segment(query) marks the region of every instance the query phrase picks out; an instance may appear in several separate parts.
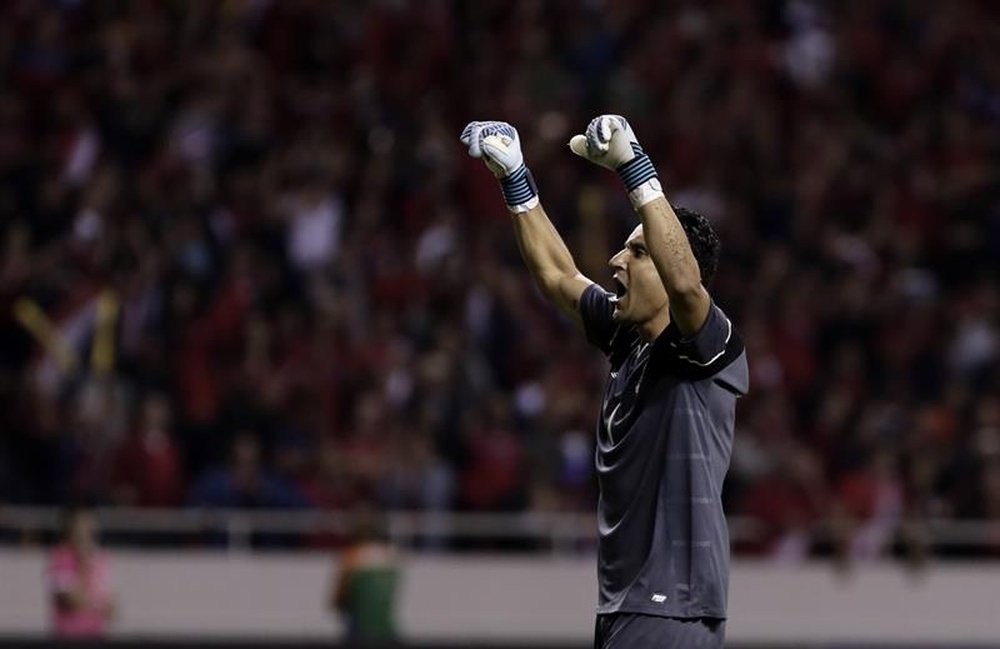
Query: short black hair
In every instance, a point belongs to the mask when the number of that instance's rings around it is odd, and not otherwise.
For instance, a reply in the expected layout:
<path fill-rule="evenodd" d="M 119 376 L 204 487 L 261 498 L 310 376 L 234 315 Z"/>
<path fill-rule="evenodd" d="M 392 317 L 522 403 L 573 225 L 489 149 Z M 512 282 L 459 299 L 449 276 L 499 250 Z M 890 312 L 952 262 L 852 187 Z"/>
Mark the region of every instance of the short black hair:
<path fill-rule="evenodd" d="M 675 207 L 674 211 L 684 230 L 699 267 L 702 283 L 705 287 L 709 286 L 716 273 L 721 253 L 721 241 L 708 219 L 699 213 L 682 207 Z"/>

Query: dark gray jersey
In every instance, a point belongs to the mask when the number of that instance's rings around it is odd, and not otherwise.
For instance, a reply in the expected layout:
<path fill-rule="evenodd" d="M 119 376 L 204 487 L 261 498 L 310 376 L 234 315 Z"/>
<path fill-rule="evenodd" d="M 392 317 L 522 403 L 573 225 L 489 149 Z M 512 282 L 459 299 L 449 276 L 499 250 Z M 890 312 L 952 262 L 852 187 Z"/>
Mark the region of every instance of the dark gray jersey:
<path fill-rule="evenodd" d="M 643 341 L 634 327 L 613 323 L 611 295 L 594 284 L 583 293 L 580 309 L 588 340 L 602 350 L 610 359 L 611 369 L 598 423 L 596 461 L 600 492 L 598 519 L 600 537 L 598 567 L 599 587 L 598 613 L 629 612 L 674 617 L 726 617 L 729 564 L 729 538 L 721 500 L 722 484 L 729 465 L 733 437 L 736 399 L 748 390 L 748 370 L 742 341 L 721 309 L 712 303 L 707 321 L 697 335 L 685 340 L 672 324 L 652 344 Z"/>

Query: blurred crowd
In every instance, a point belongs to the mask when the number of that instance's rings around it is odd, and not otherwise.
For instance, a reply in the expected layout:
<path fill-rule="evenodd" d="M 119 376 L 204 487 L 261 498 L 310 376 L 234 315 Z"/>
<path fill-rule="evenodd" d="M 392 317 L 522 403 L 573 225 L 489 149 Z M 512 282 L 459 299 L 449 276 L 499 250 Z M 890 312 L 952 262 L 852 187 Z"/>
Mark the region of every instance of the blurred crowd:
<path fill-rule="evenodd" d="M 724 495 L 728 513 L 754 517 L 757 533 L 739 549 L 794 560 L 834 543 L 850 556 L 873 557 L 927 534 L 924 521 L 937 517 L 1000 520 L 1000 14 L 991 2 L 761 0 L 757 2 L 339 0 L 92 0 L 12 1 L 0 7 L 0 503 L 57 504 L 83 500 L 104 505 L 475 511 L 590 511 L 595 502 L 592 437 L 606 366 L 600 354 L 544 303 L 520 261 L 497 184 L 461 147 L 457 135 L 470 119 L 504 119 L 517 126 L 543 201 L 586 275 L 608 285 L 607 262 L 636 222 L 617 179 L 570 156 L 565 142 L 602 111 L 626 114 L 657 166 L 673 203 L 703 212 L 719 230 L 725 250 L 712 294 L 740 327 L 748 347 L 752 390 L 739 404 L 735 452 Z"/>

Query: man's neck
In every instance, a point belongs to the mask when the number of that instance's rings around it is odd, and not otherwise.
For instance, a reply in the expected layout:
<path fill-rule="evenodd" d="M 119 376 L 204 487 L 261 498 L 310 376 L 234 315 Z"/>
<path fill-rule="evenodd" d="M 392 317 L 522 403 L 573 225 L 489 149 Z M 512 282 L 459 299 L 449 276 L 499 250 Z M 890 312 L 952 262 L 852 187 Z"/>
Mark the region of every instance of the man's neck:
<path fill-rule="evenodd" d="M 656 340 L 662 332 L 666 329 L 670 322 L 670 314 L 668 308 L 664 308 L 658 315 L 651 319 L 642 323 L 636 325 L 639 336 L 646 342 L 652 342 Z"/>

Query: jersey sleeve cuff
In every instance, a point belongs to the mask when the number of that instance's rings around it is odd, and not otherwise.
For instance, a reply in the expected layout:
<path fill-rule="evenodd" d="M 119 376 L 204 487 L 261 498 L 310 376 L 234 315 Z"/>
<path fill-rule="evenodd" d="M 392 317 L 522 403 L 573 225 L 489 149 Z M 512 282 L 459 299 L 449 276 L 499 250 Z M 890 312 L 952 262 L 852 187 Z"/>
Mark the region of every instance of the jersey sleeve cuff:
<path fill-rule="evenodd" d="M 537 195 L 532 197 L 524 203 L 513 205 L 507 205 L 509 211 L 514 214 L 522 214 L 527 212 L 539 205 L 539 198 Z"/>
<path fill-rule="evenodd" d="M 637 209 L 646 204 L 656 199 L 665 197 L 660 181 L 654 177 L 644 182 L 628 192 L 629 199 L 634 209 Z"/>

